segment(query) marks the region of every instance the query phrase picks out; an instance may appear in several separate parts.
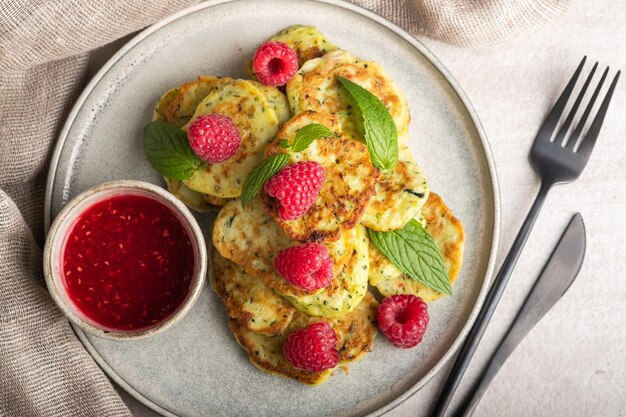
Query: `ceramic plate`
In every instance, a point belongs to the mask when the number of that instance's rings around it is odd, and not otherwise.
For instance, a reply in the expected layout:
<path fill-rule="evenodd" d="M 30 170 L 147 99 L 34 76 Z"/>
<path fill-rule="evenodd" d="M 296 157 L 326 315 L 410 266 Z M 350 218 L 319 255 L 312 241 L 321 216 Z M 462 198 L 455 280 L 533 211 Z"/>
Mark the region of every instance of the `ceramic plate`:
<path fill-rule="evenodd" d="M 465 263 L 454 289 L 454 295 L 429 304 L 431 322 L 422 345 L 412 350 L 393 349 L 379 334 L 374 351 L 349 367 L 349 376 L 340 370 L 324 385 L 312 388 L 284 378 L 271 376 L 254 369 L 228 329 L 225 308 L 208 284 L 188 316 L 170 330 L 146 340 L 127 342 L 105 340 L 76 331 L 85 346 L 109 376 L 146 405 L 165 416 L 337 416 L 380 415 L 399 404 L 426 383 L 458 347 L 482 301 L 493 265 L 494 249 L 497 243 L 498 207 L 496 177 L 489 149 L 477 118 L 463 93 L 437 59 L 412 36 L 375 14 L 340 1 L 289 0 L 205 1 L 145 30 L 120 50 L 100 71 L 79 98 L 59 138 L 49 176 L 46 213 L 47 225 L 70 198 L 93 185 L 115 179 L 136 179 L 163 185 L 161 177 L 148 165 L 142 150 L 142 128 L 151 118 L 153 107 L 162 92 L 204 73 L 244 77 L 244 61 L 252 56 L 256 46 L 279 30 L 293 24 L 315 25 L 335 44 L 363 58 L 381 63 L 407 96 L 412 115 L 410 144 L 434 191 L 440 194 L 466 227 Z M 212 219 L 206 215 L 197 216 L 208 238 Z"/>

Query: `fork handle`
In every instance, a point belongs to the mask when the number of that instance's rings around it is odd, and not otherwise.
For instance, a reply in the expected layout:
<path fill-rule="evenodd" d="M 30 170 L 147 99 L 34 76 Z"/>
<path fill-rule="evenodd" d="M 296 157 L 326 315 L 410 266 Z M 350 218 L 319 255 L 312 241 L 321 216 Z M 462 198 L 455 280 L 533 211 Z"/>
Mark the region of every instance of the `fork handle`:
<path fill-rule="evenodd" d="M 446 410 L 485 331 L 518 260 L 547 195 L 553 184 L 549 181 L 543 181 L 538 194 L 508 254 L 492 284 L 477 318 L 461 348 L 432 412 L 430 417 L 444 417 Z"/>
<path fill-rule="evenodd" d="M 538 316 L 531 316 L 531 308 L 538 307 L 533 303 L 529 303 L 530 297 L 519 311 L 515 320 L 509 329 L 506 335 L 490 359 L 488 364 L 485 369 L 470 390 L 459 408 L 455 412 L 453 417 L 471 417 L 485 392 L 505 362 L 544 313 Z"/>

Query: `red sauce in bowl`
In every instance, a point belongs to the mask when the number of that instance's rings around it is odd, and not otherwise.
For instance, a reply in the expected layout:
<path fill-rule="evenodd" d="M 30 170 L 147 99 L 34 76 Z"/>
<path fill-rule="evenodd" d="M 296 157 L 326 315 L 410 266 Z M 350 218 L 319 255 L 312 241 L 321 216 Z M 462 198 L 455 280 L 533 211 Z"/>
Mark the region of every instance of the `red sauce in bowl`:
<path fill-rule="evenodd" d="M 188 294 L 195 267 L 195 257 L 189 234 L 171 208 L 156 200 L 145 196 L 129 194 L 117 196 L 98 202 L 84 211 L 70 230 L 63 252 L 63 268 L 64 286 L 71 300 L 87 317 L 104 326 L 116 330 L 135 330 L 151 327 L 172 315 L 183 302 Z"/>

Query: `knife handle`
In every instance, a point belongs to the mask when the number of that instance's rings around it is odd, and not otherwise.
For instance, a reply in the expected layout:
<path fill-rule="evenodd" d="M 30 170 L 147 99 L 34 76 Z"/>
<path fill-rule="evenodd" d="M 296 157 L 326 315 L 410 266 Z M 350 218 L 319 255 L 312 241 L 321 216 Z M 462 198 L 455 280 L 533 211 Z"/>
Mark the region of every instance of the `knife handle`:
<path fill-rule="evenodd" d="M 447 408 L 486 329 L 517 262 L 548 193 L 553 184 L 552 182 L 542 182 L 539 192 L 508 254 L 490 288 L 484 303 L 467 337 L 462 346 L 430 416 L 435 417 L 444 417 Z"/>
<path fill-rule="evenodd" d="M 456 417 L 468 417 L 472 415 L 476 407 L 492 381 L 502 366 L 523 339 L 544 314 L 539 317 L 529 314 L 526 308 L 522 308 L 502 341 L 495 352 L 490 359 L 488 365 L 474 385 L 470 390 L 462 404 L 453 416 Z M 525 306 L 531 306 L 528 302 Z"/>
<path fill-rule="evenodd" d="M 480 376 L 453 417 L 468 417 L 472 415 L 482 396 L 504 363 L 524 338 L 560 299 L 576 277 L 584 259 L 585 237 L 584 223 L 581 215 L 578 213 L 573 216 L 521 307 L 505 335 Z"/>

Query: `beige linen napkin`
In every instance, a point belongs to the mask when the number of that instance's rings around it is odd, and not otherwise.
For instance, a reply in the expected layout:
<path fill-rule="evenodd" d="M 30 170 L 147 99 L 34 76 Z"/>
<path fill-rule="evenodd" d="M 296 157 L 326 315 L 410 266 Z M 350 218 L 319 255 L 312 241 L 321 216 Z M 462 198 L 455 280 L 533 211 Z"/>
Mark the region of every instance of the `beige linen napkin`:
<path fill-rule="evenodd" d="M 83 85 L 88 59 L 88 51 L 148 25 L 196 1 L 193 0 L 98 0 L 1 0 L 0 5 L 0 416 L 128 416 L 129 412 L 98 367 L 76 338 L 67 322 L 51 301 L 42 281 L 41 250 L 43 239 L 43 207 L 44 187 L 51 150 L 68 111 Z M 532 33 L 565 12 L 569 0 L 354 0 L 354 2 L 383 15 L 411 32 L 458 45 L 482 46 L 506 41 L 523 34 Z"/>

